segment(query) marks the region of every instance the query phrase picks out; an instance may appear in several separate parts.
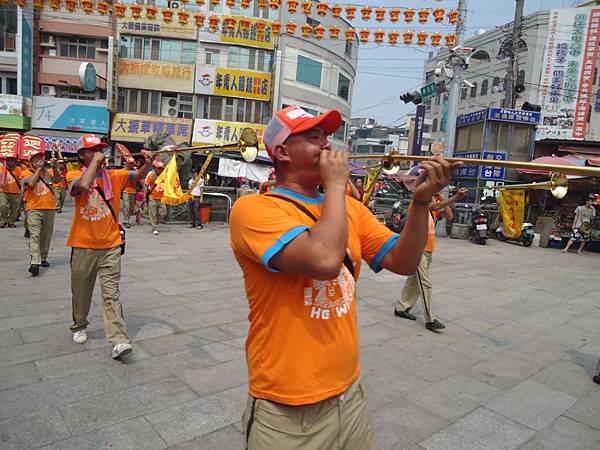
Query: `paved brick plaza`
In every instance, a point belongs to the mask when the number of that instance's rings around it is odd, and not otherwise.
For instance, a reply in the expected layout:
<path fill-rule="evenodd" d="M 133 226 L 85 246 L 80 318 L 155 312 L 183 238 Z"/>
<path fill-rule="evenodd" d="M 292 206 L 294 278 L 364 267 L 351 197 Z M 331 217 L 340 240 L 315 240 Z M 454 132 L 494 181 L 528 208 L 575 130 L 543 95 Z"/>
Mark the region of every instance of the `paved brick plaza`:
<path fill-rule="evenodd" d="M 151 236 L 150 225 L 130 228 L 121 287 L 126 319 L 135 350 L 127 363 L 113 362 L 105 340 L 97 294 L 92 310 L 89 342 L 82 346 L 72 343 L 67 327 L 70 320 L 69 248 L 64 247 L 72 212 L 71 204 L 57 218 L 49 268 L 32 280 L 27 272 L 28 256 L 22 228 L 0 230 L 0 449 L 49 449 L 241 449 L 240 416 L 246 397 L 244 346 L 247 310 L 240 272 L 230 250 L 227 225 L 211 225 L 202 230 L 187 229 L 184 225 L 163 226 L 160 236 Z M 520 247 L 492 240 L 487 247 L 442 238 L 433 262 L 434 310 L 448 328 L 438 336 L 424 329 L 421 311 L 417 323 L 393 317 L 392 308 L 404 278 L 387 273 L 375 275 L 365 266 L 359 283 L 363 378 L 369 390 L 378 449 L 446 450 L 495 449 L 600 449 L 600 387 L 590 381 L 600 353 L 600 254 L 564 255 L 555 250 Z"/>

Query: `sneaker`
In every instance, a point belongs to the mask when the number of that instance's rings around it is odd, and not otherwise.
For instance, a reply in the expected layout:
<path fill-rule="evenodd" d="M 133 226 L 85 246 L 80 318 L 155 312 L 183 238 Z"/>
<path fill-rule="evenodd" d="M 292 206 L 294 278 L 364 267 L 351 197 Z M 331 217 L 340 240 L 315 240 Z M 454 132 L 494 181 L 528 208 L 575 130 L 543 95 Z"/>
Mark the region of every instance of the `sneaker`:
<path fill-rule="evenodd" d="M 159 231 L 158 230 L 154 230 L 153 233 L 153 235 L 158 235 L 159 233 Z"/>
<path fill-rule="evenodd" d="M 427 322 L 425 326 L 426 326 L 426 328 L 432 331 L 434 331 L 444 329 L 446 328 L 445 325 L 440 322 L 436 319 L 435 320 L 431 322 Z"/>
<path fill-rule="evenodd" d="M 14 224 L 8 224 L 8 226 L 7 224 L 8 228 L 16 228 L 16 225 Z"/>
<path fill-rule="evenodd" d="M 0 229 L 8 227 L 7 226 L 7 224 L 1 224 L 0 227 Z"/>
<path fill-rule="evenodd" d="M 195 227 L 197 228 L 195 229 L 203 229 L 203 225 L 199 225 Z"/>
<path fill-rule="evenodd" d="M 26 238 L 30 238 L 30 232 L 27 228 L 24 233 L 24 237 Z"/>
<path fill-rule="evenodd" d="M 192 224 L 187 227 L 189 228 L 197 228 L 195 227 L 197 226 Z"/>
<path fill-rule="evenodd" d="M 119 359 L 124 356 L 132 352 L 132 346 L 128 343 L 121 343 L 114 345 L 112 349 L 112 358 L 115 359 Z"/>
<path fill-rule="evenodd" d="M 397 310 L 395 307 L 394 311 L 394 315 L 398 317 L 404 318 L 410 320 L 416 320 L 416 317 L 413 315 L 409 313 L 409 310 L 403 311 Z"/>
<path fill-rule="evenodd" d="M 41 262 L 41 266 L 46 268 L 50 266 L 50 265 L 47 260 L 42 260 Z"/>
<path fill-rule="evenodd" d="M 131 227 L 129 223 L 125 223 L 127 224 L 124 224 L 124 227 L 128 229 Z"/>
<path fill-rule="evenodd" d="M 74 343 L 79 344 L 84 344 L 87 340 L 88 339 L 86 330 L 82 329 L 77 331 L 73 333 L 73 335 L 72 339 Z"/>
<path fill-rule="evenodd" d="M 28 270 L 32 275 L 32 277 L 38 276 L 39 274 L 40 265 L 35 264 L 31 264 Z"/>

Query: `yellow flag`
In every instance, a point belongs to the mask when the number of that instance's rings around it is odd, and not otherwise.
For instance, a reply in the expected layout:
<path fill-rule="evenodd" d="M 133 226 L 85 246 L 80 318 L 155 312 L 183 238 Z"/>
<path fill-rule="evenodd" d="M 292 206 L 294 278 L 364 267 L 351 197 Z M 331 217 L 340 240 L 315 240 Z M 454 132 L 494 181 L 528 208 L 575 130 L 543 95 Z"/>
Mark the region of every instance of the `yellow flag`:
<path fill-rule="evenodd" d="M 186 202 L 191 198 L 190 194 L 186 194 L 182 191 L 177 167 L 176 156 L 173 156 L 161 174 L 156 178 L 155 185 L 163 189 L 163 195 L 161 202 L 168 205 L 176 206 Z"/>
<path fill-rule="evenodd" d="M 520 236 L 524 218 L 525 204 L 525 190 L 501 190 L 500 195 L 497 200 L 500 207 L 503 223 L 503 229 L 504 235 L 510 238 L 516 238 Z"/>
<path fill-rule="evenodd" d="M 368 171 L 363 183 L 364 191 L 363 200 L 363 204 L 368 204 L 370 198 L 373 193 L 376 181 L 381 173 L 382 167 L 381 169 L 381 165 L 379 168 L 375 168 Z"/>

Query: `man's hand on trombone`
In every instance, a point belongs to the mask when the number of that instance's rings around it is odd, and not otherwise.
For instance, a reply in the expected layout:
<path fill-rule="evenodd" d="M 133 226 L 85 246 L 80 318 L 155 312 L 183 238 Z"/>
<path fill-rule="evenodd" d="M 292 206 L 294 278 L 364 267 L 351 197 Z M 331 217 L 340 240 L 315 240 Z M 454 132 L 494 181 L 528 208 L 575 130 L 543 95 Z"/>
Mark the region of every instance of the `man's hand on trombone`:
<path fill-rule="evenodd" d="M 452 171 L 464 164 L 461 162 L 450 163 L 441 157 L 435 157 L 429 160 L 421 162 L 419 166 L 419 173 L 413 191 L 413 202 L 420 204 L 429 204 L 434 195 L 443 189 L 449 184 Z"/>

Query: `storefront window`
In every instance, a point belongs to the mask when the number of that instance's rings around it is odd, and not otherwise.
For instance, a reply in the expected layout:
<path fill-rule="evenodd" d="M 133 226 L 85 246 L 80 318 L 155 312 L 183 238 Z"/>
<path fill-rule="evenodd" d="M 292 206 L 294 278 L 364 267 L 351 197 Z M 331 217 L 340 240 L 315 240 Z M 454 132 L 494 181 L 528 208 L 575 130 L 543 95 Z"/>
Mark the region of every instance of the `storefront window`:
<path fill-rule="evenodd" d="M 75 37 L 61 39 L 59 47 L 60 51 L 60 56 L 65 57 L 84 59 L 95 59 L 96 45 L 96 39 L 91 39 Z"/>
<path fill-rule="evenodd" d="M 16 52 L 17 12 L 16 8 L 11 8 L 5 5 L 0 11 L 0 52 Z"/>
<path fill-rule="evenodd" d="M 468 127 L 470 132 L 468 150 L 476 151 L 481 150 L 482 144 L 484 125 L 483 121 L 482 123 L 475 124 Z"/>
<path fill-rule="evenodd" d="M 195 64 L 196 46 L 195 42 L 178 40 L 136 37 L 123 35 L 121 38 L 121 57 L 128 58 L 150 60 L 186 64 Z"/>
<path fill-rule="evenodd" d="M 506 151 L 508 147 L 508 132 L 510 124 L 501 122 L 497 122 L 493 121 L 490 126 L 490 131 L 488 139 L 488 149 L 492 151 Z"/>
<path fill-rule="evenodd" d="M 512 152 L 516 155 L 520 155 L 528 159 L 530 148 L 531 133 L 532 127 L 527 125 L 513 124 L 512 148 Z"/>
<path fill-rule="evenodd" d="M 119 111 L 129 113 L 137 113 L 159 115 L 160 113 L 160 99 L 161 93 L 156 91 L 148 91 L 122 88 L 119 91 Z"/>
<path fill-rule="evenodd" d="M 338 96 L 346 100 L 350 99 L 349 98 L 350 82 L 350 80 L 340 73 L 338 79 Z"/>

